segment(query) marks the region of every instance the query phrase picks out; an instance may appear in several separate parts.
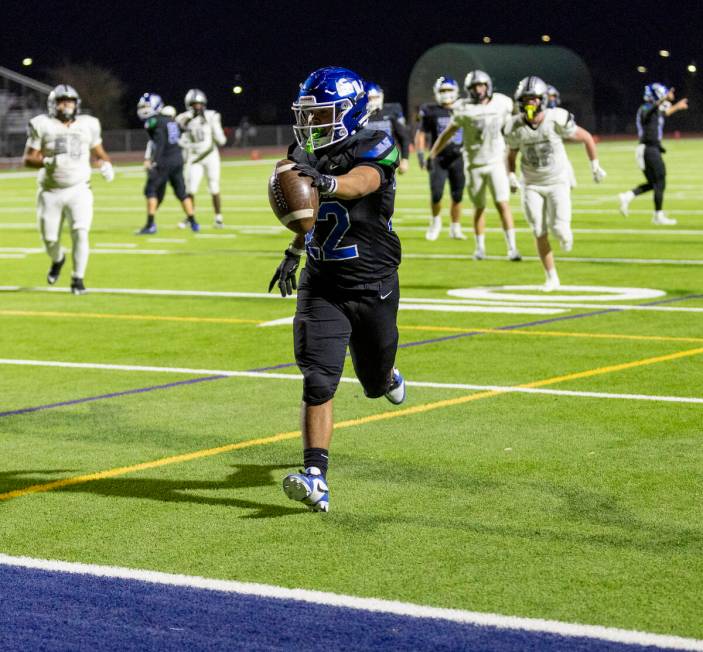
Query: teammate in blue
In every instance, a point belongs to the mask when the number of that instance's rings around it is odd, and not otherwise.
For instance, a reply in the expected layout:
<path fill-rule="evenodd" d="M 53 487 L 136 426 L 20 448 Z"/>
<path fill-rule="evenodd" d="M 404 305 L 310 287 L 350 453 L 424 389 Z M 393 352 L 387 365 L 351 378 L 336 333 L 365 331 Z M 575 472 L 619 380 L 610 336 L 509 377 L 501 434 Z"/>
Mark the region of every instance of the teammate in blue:
<path fill-rule="evenodd" d="M 652 222 L 656 225 L 675 225 L 677 221 L 666 216 L 663 210 L 663 198 L 666 181 L 666 169 L 662 156 L 665 150 L 661 143 L 665 118 L 677 112 L 688 108 L 688 101 L 684 98 L 673 104 L 675 90 L 660 83 L 646 85 L 643 98 L 645 103 L 638 109 L 636 120 L 639 139 L 639 144 L 636 150 L 636 158 L 638 165 L 646 177 L 646 182 L 633 189 L 619 195 L 620 211 L 624 217 L 628 215 L 630 202 L 637 196 L 651 190 L 654 190 L 654 211 Z"/>
<path fill-rule="evenodd" d="M 162 113 L 164 106 L 160 96 L 152 93 L 145 93 L 140 99 L 137 106 L 137 113 L 140 119 L 144 121 L 144 126 L 150 138 L 145 157 L 145 166 L 147 170 L 147 180 L 144 191 L 147 205 L 147 221 L 144 227 L 136 233 L 140 235 L 148 235 L 157 233 L 155 215 L 158 207 L 163 200 L 167 183 L 170 183 L 185 212 L 188 225 L 194 231 L 199 231 L 199 224 L 195 221 L 193 203 L 186 190 L 183 174 L 183 159 L 179 142 L 181 131 L 173 116 Z"/>
<path fill-rule="evenodd" d="M 400 149 L 400 160 L 397 171 L 401 174 L 407 172 L 409 166 L 408 159 L 409 153 L 410 135 L 402 107 L 399 103 L 384 103 L 384 92 L 380 86 L 374 82 L 364 82 L 367 95 L 369 116 L 367 128 L 373 130 L 380 130 L 393 137 Z"/>
<path fill-rule="evenodd" d="M 415 146 L 420 167 L 429 171 L 431 198 L 431 213 L 430 222 L 425 239 L 432 241 L 437 239 L 441 230 L 441 202 L 448 179 L 452 201 L 450 211 L 451 220 L 449 234 L 450 238 L 466 240 L 461 228 L 461 203 L 466 183 L 461 145 L 464 139 L 461 128 L 454 134 L 451 140 L 433 162 L 425 158 L 426 150 L 430 149 L 441 133 L 448 127 L 452 117 L 452 108 L 459 96 L 459 84 L 453 79 L 444 76 L 438 78 L 433 87 L 436 103 L 432 104 L 424 104 L 420 107 L 418 115 L 420 124 L 415 137 Z"/>
<path fill-rule="evenodd" d="M 398 271 L 402 247 L 391 223 L 395 196 L 395 173 L 400 156 L 393 138 L 384 132 L 365 129 L 368 117 L 366 92 L 362 78 L 346 68 L 326 67 L 314 71 L 302 84 L 292 107 L 297 121 L 293 129 L 297 141 L 288 149 L 288 158 L 296 162 L 301 175 L 311 177 L 320 194 L 320 206 L 315 227 L 307 236 L 295 236 L 270 282 L 269 292 L 276 284 L 284 297 L 296 287 L 296 273 L 302 254 L 307 252 L 307 261 L 300 278 L 294 322 L 294 344 L 296 361 L 304 377 L 301 411 L 304 470 L 284 477 L 283 488 L 288 497 L 302 502 L 314 511 L 329 511 L 329 491 L 326 478 L 333 425 L 333 399 L 342 374 L 347 348 L 363 390 L 370 399 L 384 396 L 393 404 L 405 401 L 405 381 L 394 365 L 398 342 L 397 315 L 399 299 Z"/>

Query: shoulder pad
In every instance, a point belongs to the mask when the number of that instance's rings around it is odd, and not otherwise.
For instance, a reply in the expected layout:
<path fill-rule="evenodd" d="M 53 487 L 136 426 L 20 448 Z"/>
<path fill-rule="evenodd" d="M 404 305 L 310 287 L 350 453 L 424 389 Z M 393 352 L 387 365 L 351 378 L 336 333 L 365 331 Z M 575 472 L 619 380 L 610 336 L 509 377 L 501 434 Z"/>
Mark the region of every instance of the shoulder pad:
<path fill-rule="evenodd" d="M 367 162 L 375 162 L 381 165 L 392 165 L 398 161 L 399 157 L 399 152 L 392 137 L 381 131 L 371 131 L 368 137 L 364 137 L 357 145 L 355 156 L 356 160 Z"/>

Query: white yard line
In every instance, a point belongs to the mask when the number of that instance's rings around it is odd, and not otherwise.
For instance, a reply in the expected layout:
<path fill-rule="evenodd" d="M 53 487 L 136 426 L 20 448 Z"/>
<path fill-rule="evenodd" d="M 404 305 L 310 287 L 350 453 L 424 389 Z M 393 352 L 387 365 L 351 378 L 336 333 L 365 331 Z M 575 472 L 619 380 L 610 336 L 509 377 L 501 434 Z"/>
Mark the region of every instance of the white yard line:
<path fill-rule="evenodd" d="M 703 641 L 689 638 L 608 627 L 470 611 L 457 609 L 441 608 L 374 598 L 369 598 L 326 592 L 262 584 L 165 573 L 157 571 L 145 570 L 12 556 L 0 553 L 0 565 L 48 571 L 143 582 L 160 585 L 185 587 L 229 594 L 236 594 L 358 610 L 416 618 L 429 618 L 475 626 L 553 634 L 566 637 L 582 637 L 618 643 L 682 650 L 703 650 Z"/>
<path fill-rule="evenodd" d="M 0 365 L 50 367 L 72 369 L 86 369 L 130 372 L 183 374 L 240 378 L 270 379 L 296 381 L 302 380 L 302 375 L 283 373 L 192 368 L 136 365 L 123 365 L 100 363 L 84 363 L 40 360 L 0 359 Z M 703 404 L 703 398 L 674 396 L 580 391 L 539 388 L 528 388 L 513 386 L 469 384 L 465 383 L 444 383 L 421 381 L 405 381 L 409 387 L 428 388 L 446 390 L 483 391 L 493 391 L 507 393 L 542 394 L 558 396 L 628 400 L 675 403 Z M 343 377 L 340 382 L 355 384 L 359 382 L 356 378 Z"/>
<path fill-rule="evenodd" d="M 639 264 L 680 265 L 703 265 L 703 259 L 660 259 L 638 258 L 563 257 L 557 255 L 556 259 L 560 262 L 612 263 L 613 264 Z M 403 252 L 403 258 L 422 259 L 472 260 L 471 254 L 429 254 L 407 253 Z M 506 260 L 505 256 L 486 255 L 486 260 Z M 523 260 L 528 261 L 537 261 L 540 259 L 535 256 L 523 256 Z"/>

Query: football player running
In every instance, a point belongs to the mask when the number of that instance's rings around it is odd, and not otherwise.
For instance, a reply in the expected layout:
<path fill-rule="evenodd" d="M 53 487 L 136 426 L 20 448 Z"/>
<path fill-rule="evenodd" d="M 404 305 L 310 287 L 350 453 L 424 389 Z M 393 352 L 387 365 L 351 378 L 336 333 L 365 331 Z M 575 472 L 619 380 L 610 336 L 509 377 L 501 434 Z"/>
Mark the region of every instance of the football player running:
<path fill-rule="evenodd" d="M 461 228 L 461 203 L 465 185 L 464 165 L 461 151 L 462 135 L 461 128 L 456 132 L 451 141 L 432 162 L 424 160 L 426 148 L 431 147 L 451 121 L 453 107 L 459 96 L 459 84 L 453 79 L 444 76 L 438 78 L 433 87 L 436 103 L 432 104 L 424 104 L 419 108 L 418 116 L 420 124 L 415 137 L 415 147 L 420 168 L 428 170 L 429 174 L 431 197 L 431 212 L 430 223 L 425 236 L 427 240 L 433 241 L 437 239 L 441 231 L 442 222 L 441 213 L 441 202 L 447 180 L 449 180 L 451 199 L 450 215 L 451 219 L 449 234 L 450 238 L 466 240 Z"/>
<path fill-rule="evenodd" d="M 195 233 L 201 228 L 195 219 L 192 200 L 187 193 L 183 177 L 183 160 L 179 141 L 181 132 L 175 118 L 161 113 L 164 106 L 160 96 L 153 93 L 145 93 L 138 102 L 137 109 L 138 116 L 143 122 L 150 139 L 146 151 L 144 164 L 147 171 L 147 179 L 144 190 L 147 208 L 147 222 L 136 234 L 141 235 L 151 235 L 157 232 L 155 217 L 157 210 L 164 198 L 167 183 L 170 183 L 176 196 L 180 201 L 187 218 L 186 222 Z"/>
<path fill-rule="evenodd" d="M 547 84 L 537 76 L 529 76 L 519 82 L 514 98 L 521 112 L 510 120 L 503 130 L 509 149 L 508 163 L 510 172 L 510 185 L 513 192 L 522 187 L 522 203 L 525 216 L 533 231 L 539 255 L 545 271 L 546 280 L 542 290 L 551 291 L 561 287 L 549 240 L 549 232 L 558 239 L 563 250 L 569 252 L 573 246 L 573 234 L 571 228 L 571 204 L 568 160 L 563 143 L 564 138 L 583 143 L 590 161 L 594 181 L 598 183 L 604 179 L 606 174 L 599 164 L 595 142 L 591 134 L 576 124 L 572 115 L 563 108 L 547 108 Z M 521 154 L 522 184 L 518 181 L 515 171 L 517 153 Z"/>
<path fill-rule="evenodd" d="M 429 156 L 430 160 L 434 160 L 452 140 L 460 128 L 463 133 L 463 150 L 469 196 L 475 208 L 474 217 L 474 228 L 476 244 L 474 259 L 481 260 L 485 258 L 485 225 L 486 189 L 490 190 L 501 220 L 507 247 L 507 258 L 512 261 L 520 261 L 521 257 L 516 245 L 515 232 L 512 214 L 509 204 L 510 190 L 506 165 L 506 148 L 501 129 L 511 116 L 513 108 L 512 99 L 502 94 L 493 92 L 492 80 L 488 74 L 480 70 L 475 70 L 468 73 L 465 80 L 465 88 L 469 97 L 457 102 L 454 107 L 452 121 L 433 146 Z"/>
<path fill-rule="evenodd" d="M 86 292 L 84 281 L 89 255 L 89 232 L 93 218 L 93 195 L 90 187 L 91 167 L 91 155 L 98 161 L 100 172 L 107 182 L 114 180 L 114 170 L 102 143 L 100 122 L 97 118 L 80 114 L 81 100 L 75 88 L 61 83 L 50 92 L 47 103 L 47 113 L 34 117 L 28 124 L 28 136 L 23 161 L 26 166 L 39 169 L 38 180 L 37 212 L 38 224 L 45 248 L 52 262 L 47 277 L 47 283 L 56 284 L 65 261 L 65 252 L 60 243 L 60 236 L 64 218 L 68 220 L 71 229 L 73 270 L 70 288 L 73 294 L 80 295 Z"/>
<path fill-rule="evenodd" d="M 373 82 L 366 82 L 365 86 L 367 95 L 369 116 L 367 128 L 373 130 L 380 130 L 385 132 L 394 139 L 400 148 L 400 161 L 398 167 L 398 171 L 401 175 L 407 172 L 409 165 L 408 161 L 410 137 L 404 114 L 401 105 L 397 103 L 384 103 L 384 93 L 381 87 Z"/>
<path fill-rule="evenodd" d="M 651 83 L 644 88 L 644 103 L 638 110 L 636 119 L 639 141 L 636 151 L 636 160 L 647 181 L 633 189 L 619 195 L 620 211 L 626 217 L 629 211 L 629 204 L 636 196 L 654 190 L 654 212 L 651 222 L 656 225 L 676 225 L 677 221 L 666 216 L 663 210 L 663 199 L 666 182 L 666 169 L 662 155 L 666 151 L 661 143 L 665 118 L 677 112 L 688 108 L 688 102 L 685 97 L 674 104 L 674 90 L 659 83 Z"/>
<path fill-rule="evenodd" d="M 368 119 L 367 96 L 362 80 L 355 72 L 339 67 L 325 67 L 312 72 L 302 84 L 292 107 L 296 121 L 294 131 L 296 142 L 288 149 L 288 158 L 296 162 L 300 174 L 311 178 L 320 195 L 320 207 L 313 231 L 293 239 L 269 284 L 269 292 L 276 283 L 283 297 L 296 288 L 296 273 L 302 254 L 307 252 L 307 261 L 300 278 L 294 322 L 294 348 L 297 363 L 304 377 L 301 411 L 304 470 L 284 477 L 283 488 L 288 498 L 302 502 L 314 511 L 329 511 L 329 490 L 326 478 L 333 427 L 333 400 L 343 370 L 347 348 L 365 395 L 370 398 L 386 397 L 394 405 L 405 401 L 405 380 L 394 366 L 398 342 L 397 317 L 399 291 L 397 270 L 401 257 L 400 241 L 391 224 L 395 195 L 395 173 L 400 157 L 394 139 L 383 131 L 364 129 Z"/>
<path fill-rule="evenodd" d="M 187 192 L 193 202 L 203 176 L 205 173 L 215 214 L 214 222 L 215 228 L 223 228 L 224 223 L 221 211 L 220 182 L 220 157 L 218 147 L 226 144 L 226 137 L 222 127 L 220 114 L 216 111 L 207 108 L 207 97 L 200 89 L 190 89 L 185 96 L 186 111 L 178 115 L 176 119 L 183 132 L 181 142 L 186 154 L 184 173 Z M 182 229 L 188 226 L 187 221 L 178 224 Z"/>

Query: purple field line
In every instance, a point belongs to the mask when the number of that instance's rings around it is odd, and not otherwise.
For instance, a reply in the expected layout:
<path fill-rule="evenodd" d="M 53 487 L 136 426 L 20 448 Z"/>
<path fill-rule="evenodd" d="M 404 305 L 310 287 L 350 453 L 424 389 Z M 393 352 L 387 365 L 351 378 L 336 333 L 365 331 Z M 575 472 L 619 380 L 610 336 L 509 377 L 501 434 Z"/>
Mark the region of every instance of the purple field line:
<path fill-rule="evenodd" d="M 218 380 L 231 377 L 226 375 L 215 375 L 136 389 L 90 397 L 3 412 L 0 412 L 0 417 L 12 416 L 65 406 L 147 392 L 208 381 Z M 498 327 L 493 330 L 509 330 L 547 324 L 562 321 L 582 318 L 612 313 L 621 311 L 616 307 L 607 309 L 528 322 Z M 452 335 L 401 344 L 398 348 L 406 348 L 478 335 L 485 335 L 485 331 L 472 331 Z M 686 296 L 655 301 L 642 304 L 650 306 L 699 298 L 703 298 L 703 295 L 686 295 Z M 253 372 L 266 372 L 296 366 L 296 362 L 292 362 L 247 370 Z"/>
<path fill-rule="evenodd" d="M 43 410 L 89 402 L 148 392 L 180 386 L 221 379 L 229 377 L 224 375 L 215 375 L 174 382 L 170 383 L 128 390 L 112 393 L 43 405 L 3 412 L 0 412 L 0 417 L 18 415 L 35 412 Z"/>

